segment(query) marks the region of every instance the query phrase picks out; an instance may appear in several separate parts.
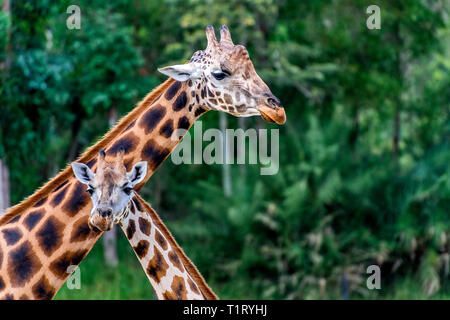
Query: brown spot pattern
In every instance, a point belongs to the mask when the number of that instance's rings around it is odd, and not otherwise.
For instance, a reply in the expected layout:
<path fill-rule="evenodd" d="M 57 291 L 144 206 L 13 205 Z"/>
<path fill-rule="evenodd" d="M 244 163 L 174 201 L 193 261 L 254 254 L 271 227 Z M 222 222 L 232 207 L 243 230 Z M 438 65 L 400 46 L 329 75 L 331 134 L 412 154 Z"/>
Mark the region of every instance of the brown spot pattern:
<path fill-rule="evenodd" d="M 132 200 L 137 209 L 137 210 L 142 212 L 143 209 L 141 204 L 139 200 L 137 198 L 133 198 Z"/>
<path fill-rule="evenodd" d="M 62 182 L 59 186 L 55 188 L 53 192 L 55 192 L 59 190 L 60 189 L 69 182 L 69 180 L 65 180 L 67 181 Z M 91 160 L 87 165 L 89 165 L 93 160 L 97 160 L 95 159 Z"/>
<path fill-rule="evenodd" d="M 182 264 L 177 254 L 172 250 L 168 253 L 168 255 L 169 259 L 174 266 L 178 268 L 181 272 L 184 272 L 184 269 Z"/>
<path fill-rule="evenodd" d="M 147 253 L 149 248 L 149 242 L 145 240 L 140 240 L 136 246 L 135 245 L 134 249 L 138 257 L 141 259 L 146 256 Z"/>
<path fill-rule="evenodd" d="M 165 261 L 162 254 L 161 253 L 155 246 L 154 249 L 154 254 L 153 258 L 149 261 L 146 272 L 155 282 L 159 282 L 161 278 L 165 275 L 169 266 L 168 265 Z"/>
<path fill-rule="evenodd" d="M 43 205 L 47 200 L 47 197 L 46 197 L 42 199 L 35 203 L 37 204 L 33 205 L 33 207 L 39 207 Z"/>
<path fill-rule="evenodd" d="M 22 215 L 18 215 L 12 219 L 8 222 L 5 224 L 13 224 L 19 221 L 17 220 L 20 220 L 21 216 Z"/>
<path fill-rule="evenodd" d="M 194 115 L 196 117 L 197 117 L 201 115 L 207 111 L 207 110 L 200 106 L 195 110 Z"/>
<path fill-rule="evenodd" d="M 65 212 L 68 215 L 72 217 L 79 213 L 83 207 L 87 204 L 89 199 L 88 194 L 85 189 L 87 188 L 82 184 L 83 183 L 77 182 L 75 186 L 72 191 L 71 193 L 70 191 L 71 196 L 64 204 L 62 208 Z"/>
<path fill-rule="evenodd" d="M 175 300 L 175 295 L 172 293 L 168 291 L 166 291 L 161 295 L 163 295 L 163 299 L 166 300 Z"/>
<path fill-rule="evenodd" d="M 156 104 L 158 105 L 152 107 L 144 114 L 139 122 L 139 126 L 143 128 L 144 128 L 145 134 L 147 134 L 153 131 L 153 130 L 159 123 L 163 118 L 166 113 L 166 109 L 162 106 L 160 104 Z"/>
<path fill-rule="evenodd" d="M 57 258 L 51 262 L 49 269 L 53 272 L 53 274 L 60 279 L 64 279 L 70 275 L 67 273 L 68 267 L 72 265 L 77 265 L 81 262 L 88 252 L 88 250 L 82 249 L 77 251 L 69 251 L 64 253 Z"/>
<path fill-rule="evenodd" d="M 202 294 L 201 293 L 198 288 L 196 284 L 194 283 L 190 277 L 188 277 L 188 283 L 192 291 L 193 291 L 198 294 Z"/>
<path fill-rule="evenodd" d="M 123 132 L 125 132 L 132 128 L 132 126 L 133 128 L 136 122 L 136 120 L 135 120 L 131 122 L 128 126 Z"/>
<path fill-rule="evenodd" d="M 175 111 L 179 111 L 185 107 L 187 103 L 187 97 L 186 92 L 182 91 L 180 94 L 172 105 L 172 109 Z"/>
<path fill-rule="evenodd" d="M 12 228 L 10 229 L 2 230 L 3 236 L 8 246 L 10 246 L 16 244 L 22 237 L 22 232 L 17 228 Z"/>
<path fill-rule="evenodd" d="M 151 227 L 150 223 L 145 219 L 141 217 L 140 217 L 138 221 L 139 223 L 139 227 L 141 231 L 142 232 L 148 236 L 149 234 L 150 236 L 150 231 Z"/>
<path fill-rule="evenodd" d="M 166 148 L 160 146 L 153 140 L 149 140 L 144 147 L 142 151 L 141 156 L 144 160 L 148 161 L 148 164 L 149 170 L 155 170 L 165 159 L 170 153 L 170 150 Z"/>
<path fill-rule="evenodd" d="M 52 207 L 55 207 L 59 205 L 64 198 L 66 192 L 68 188 L 69 187 L 66 187 L 63 189 L 55 196 L 54 197 L 51 202 Z"/>
<path fill-rule="evenodd" d="M 64 225 L 60 222 L 54 217 L 49 217 L 35 235 L 41 248 L 47 256 L 49 256 L 62 245 L 62 237 L 63 233 Z"/>
<path fill-rule="evenodd" d="M 8 256 L 7 263 L 7 271 L 9 276 L 10 282 L 13 287 L 21 287 L 28 282 L 35 273 L 40 269 L 42 265 L 35 253 L 32 250 L 32 246 L 28 240 L 21 245 L 17 248 L 11 251 Z"/>
<path fill-rule="evenodd" d="M 168 138 L 170 138 L 172 134 L 174 129 L 173 125 L 173 121 L 172 119 L 168 119 L 161 127 L 160 130 L 160 134 L 165 137 Z"/>
<path fill-rule="evenodd" d="M 91 236 L 95 236 L 100 232 L 96 229 L 94 230 L 90 228 L 88 222 L 88 218 L 84 217 L 75 222 L 75 223 L 72 229 L 71 238 L 70 237 L 71 242 L 77 242 L 84 241 L 90 237 Z"/>
<path fill-rule="evenodd" d="M 28 214 L 24 220 L 24 223 L 26 227 L 30 232 L 42 218 L 44 214 L 45 211 L 35 211 L 37 212 L 32 212 Z"/>
<path fill-rule="evenodd" d="M 118 153 L 121 149 L 123 149 L 125 154 L 126 154 L 135 150 L 138 144 L 139 140 L 137 136 L 132 132 L 131 132 L 126 135 L 115 142 L 108 150 L 108 154 L 112 154 L 114 155 Z"/>
<path fill-rule="evenodd" d="M 43 276 L 32 288 L 32 292 L 33 294 L 35 299 L 40 300 L 48 300 L 52 299 L 56 292 L 55 288 L 53 287 L 45 276 Z"/>
<path fill-rule="evenodd" d="M 132 239 L 135 233 L 136 229 L 135 221 L 133 220 L 129 220 L 129 224 L 127 228 L 126 233 L 127 237 L 129 240 Z"/>
<path fill-rule="evenodd" d="M 155 238 L 156 240 L 159 244 L 163 250 L 167 250 L 168 246 L 166 239 L 163 236 L 157 229 L 155 233 Z"/>
<path fill-rule="evenodd" d="M 174 97 L 181 87 L 181 82 L 177 81 L 176 81 L 168 88 L 165 94 L 165 99 L 170 100 Z"/>
<path fill-rule="evenodd" d="M 173 279 L 171 287 L 174 293 L 177 300 L 187 300 L 187 292 L 184 280 L 182 277 L 178 276 L 175 275 Z"/>
<path fill-rule="evenodd" d="M 224 94 L 224 99 L 227 104 L 233 104 L 232 98 L 229 94 L 225 93 Z"/>
<path fill-rule="evenodd" d="M 190 126 L 190 122 L 189 119 L 185 116 L 184 116 L 180 118 L 178 122 L 178 128 L 181 129 L 188 130 Z"/>

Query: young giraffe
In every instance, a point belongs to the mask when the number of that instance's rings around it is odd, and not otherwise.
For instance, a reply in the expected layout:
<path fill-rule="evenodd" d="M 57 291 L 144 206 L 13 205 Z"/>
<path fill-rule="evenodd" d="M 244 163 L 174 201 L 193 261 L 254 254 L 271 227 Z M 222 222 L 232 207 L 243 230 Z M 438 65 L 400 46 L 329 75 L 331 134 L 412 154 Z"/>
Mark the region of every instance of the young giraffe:
<path fill-rule="evenodd" d="M 189 259 L 156 213 L 132 188 L 146 176 L 147 162 L 141 162 L 135 165 L 131 171 L 127 173 L 123 161 L 123 150 L 110 162 L 106 161 L 104 151 L 100 151 L 97 163 L 97 170 L 95 174 L 83 163 L 72 163 L 74 174 L 80 182 L 87 185 L 89 190 L 96 190 L 90 194 L 93 206 L 91 219 L 96 221 L 96 225 L 104 226 L 110 229 L 113 223 L 119 224 L 126 235 L 136 254 L 156 294 L 159 299 L 179 299 L 188 300 L 219 299 L 209 287 L 195 266 Z"/>
<path fill-rule="evenodd" d="M 206 50 L 196 52 L 187 64 L 163 68 L 162 72 L 177 80 L 170 79 L 149 94 L 102 139 L 84 153 L 77 161 L 85 164 L 93 170 L 97 167 L 95 155 L 103 148 L 109 157 L 114 157 L 122 147 L 125 151 L 124 163 L 127 170 L 140 161 L 148 161 L 148 169 L 145 177 L 135 188 L 139 190 L 180 141 L 181 137 L 173 140 L 172 133 L 177 129 L 188 129 L 202 114 L 211 109 L 220 110 L 239 116 L 249 116 L 259 114 L 269 122 L 284 123 L 286 118 L 283 107 L 256 73 L 244 46 L 234 46 L 227 28 L 223 26 L 221 30 L 221 41 L 217 43 L 212 26 L 206 29 L 208 44 Z M 69 166 L 23 202 L 9 209 L 0 217 L 0 299 L 51 299 L 70 275 L 66 271 L 70 265 L 78 265 L 91 249 L 105 229 L 89 227 L 88 221 L 95 225 L 96 221 L 90 220 L 89 198 L 82 183 L 76 180 Z"/>

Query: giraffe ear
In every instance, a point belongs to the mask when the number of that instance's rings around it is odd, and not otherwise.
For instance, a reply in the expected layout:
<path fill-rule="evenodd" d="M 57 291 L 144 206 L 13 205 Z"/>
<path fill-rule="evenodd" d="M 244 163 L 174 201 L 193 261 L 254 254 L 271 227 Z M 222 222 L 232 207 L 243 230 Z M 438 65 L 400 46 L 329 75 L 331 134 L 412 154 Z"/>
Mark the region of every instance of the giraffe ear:
<path fill-rule="evenodd" d="M 135 165 L 131 171 L 127 173 L 127 176 L 130 182 L 132 188 L 136 185 L 142 181 L 143 181 L 146 176 L 147 172 L 147 163 L 146 161 L 142 161 L 135 164 Z"/>
<path fill-rule="evenodd" d="M 73 162 L 72 164 L 72 168 L 75 175 L 78 180 L 82 183 L 88 185 L 94 179 L 95 175 L 90 169 L 88 166 L 82 163 Z"/>
<path fill-rule="evenodd" d="M 201 71 L 191 63 L 186 63 L 188 64 L 183 64 L 164 67 L 162 68 L 158 68 L 158 71 L 178 81 L 187 81 L 188 79 L 195 78 L 199 78 L 201 75 Z"/>

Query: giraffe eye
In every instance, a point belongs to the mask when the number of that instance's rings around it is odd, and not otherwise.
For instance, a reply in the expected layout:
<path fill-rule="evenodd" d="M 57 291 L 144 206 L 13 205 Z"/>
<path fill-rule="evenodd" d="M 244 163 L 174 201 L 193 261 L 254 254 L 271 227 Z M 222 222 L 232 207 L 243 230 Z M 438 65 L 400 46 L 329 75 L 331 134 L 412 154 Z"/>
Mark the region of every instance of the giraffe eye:
<path fill-rule="evenodd" d="M 94 192 L 94 189 L 91 187 L 89 187 L 86 191 L 88 192 L 90 196 L 92 196 Z"/>
<path fill-rule="evenodd" d="M 226 77 L 230 75 L 228 72 L 224 71 L 215 71 L 217 72 L 213 72 L 212 75 L 213 75 L 215 79 L 219 80 L 223 80 Z"/>
<path fill-rule="evenodd" d="M 132 190 L 132 188 L 130 187 L 124 187 L 123 190 L 127 195 L 130 195 Z"/>

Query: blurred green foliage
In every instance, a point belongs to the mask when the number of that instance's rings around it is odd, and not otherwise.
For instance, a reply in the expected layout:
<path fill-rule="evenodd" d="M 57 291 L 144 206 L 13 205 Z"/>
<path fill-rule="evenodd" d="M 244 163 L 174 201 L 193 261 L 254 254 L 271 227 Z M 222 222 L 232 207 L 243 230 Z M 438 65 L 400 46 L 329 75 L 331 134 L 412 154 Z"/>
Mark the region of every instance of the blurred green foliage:
<path fill-rule="evenodd" d="M 217 294 L 223 298 L 278 298 L 282 299 L 331 298 L 441 298 L 449 296 L 450 113 L 449 1 L 394 1 L 381 3 L 381 30 L 367 30 L 365 10 L 372 2 L 360 0 L 284 1 L 266 0 L 224 1 L 174 0 L 152 1 L 43 1 L 12 1 L 12 17 L 0 14 L 0 38 L 11 41 L 0 40 L 0 58 L 10 57 L 11 63 L 1 85 L 0 155 L 8 164 L 11 176 L 12 202 L 16 203 L 32 192 L 107 131 L 109 114 L 113 108 L 124 114 L 133 108 L 137 101 L 165 78 L 156 72 L 157 67 L 187 61 L 194 51 L 205 48 L 204 26 L 228 24 L 235 43 L 246 44 L 256 69 L 285 107 L 288 121 L 284 127 L 276 127 L 253 117 L 242 122 L 228 115 L 228 126 L 280 128 L 280 171 L 275 176 L 260 176 L 258 165 L 233 165 L 232 170 L 233 196 L 224 196 L 219 165 L 173 165 L 168 159 L 142 190 L 143 195 L 156 208 L 188 255 L 196 264 Z M 118 269 L 105 270 L 98 245 L 81 265 L 83 283 L 81 292 L 62 290 L 56 298 L 152 298 L 150 286 L 122 236 L 119 242 L 120 264 Z M 371 291 L 366 288 L 366 267 L 372 264 L 381 265 L 383 289 Z M 81 30 L 67 30 L 66 9 L 72 3 L 81 7 Z M 203 128 L 218 127 L 218 113 L 212 112 L 202 117 Z"/>

